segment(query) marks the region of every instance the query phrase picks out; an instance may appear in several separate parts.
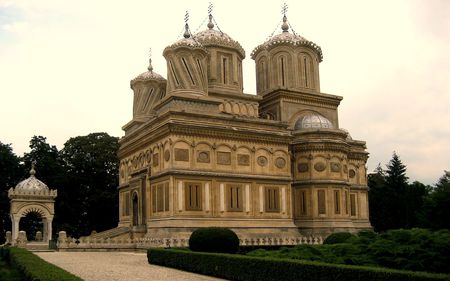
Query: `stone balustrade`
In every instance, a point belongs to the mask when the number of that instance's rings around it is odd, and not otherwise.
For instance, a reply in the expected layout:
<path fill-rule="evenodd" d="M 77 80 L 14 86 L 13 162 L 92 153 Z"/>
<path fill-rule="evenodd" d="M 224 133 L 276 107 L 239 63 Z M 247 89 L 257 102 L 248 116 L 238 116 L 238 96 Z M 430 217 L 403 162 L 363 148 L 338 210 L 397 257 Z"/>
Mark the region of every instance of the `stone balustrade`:
<path fill-rule="evenodd" d="M 65 231 L 60 231 L 58 239 L 58 250 L 92 250 L 97 249 L 112 250 L 143 249 L 155 247 L 161 248 L 182 247 L 188 247 L 188 243 L 189 239 L 181 238 L 151 238 L 147 237 L 130 239 L 132 238 L 97 238 L 85 237 L 78 239 L 67 237 Z M 323 243 L 323 238 L 319 236 L 311 236 L 279 237 L 269 237 L 251 238 L 240 238 L 240 246 L 282 246 L 308 244 L 310 245 Z"/>

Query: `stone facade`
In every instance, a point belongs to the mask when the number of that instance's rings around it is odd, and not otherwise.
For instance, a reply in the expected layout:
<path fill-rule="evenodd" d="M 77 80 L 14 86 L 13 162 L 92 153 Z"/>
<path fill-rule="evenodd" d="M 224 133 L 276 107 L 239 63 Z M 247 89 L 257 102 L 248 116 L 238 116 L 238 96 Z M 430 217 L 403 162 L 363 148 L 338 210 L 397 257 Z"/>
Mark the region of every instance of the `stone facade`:
<path fill-rule="evenodd" d="M 243 94 L 242 60 L 246 57 L 242 46 L 226 34 L 214 29 L 211 14 L 208 29 L 192 35 L 187 24 L 184 38 L 167 47 L 163 53 L 167 61 L 167 80 L 153 71 L 152 67 L 130 82 L 134 93 L 133 119 L 123 127 L 125 135 L 120 141 L 119 229 L 129 229 L 133 236 L 154 239 L 186 239 L 195 228 L 216 226 L 232 228 L 242 240 L 263 237 L 300 237 L 304 235 L 325 235 L 335 231 L 354 231 L 370 228 L 368 208 L 366 166 L 367 156 L 365 142 L 352 139 L 347 131 L 339 128 L 337 109 L 343 97 L 320 93 L 319 65 L 323 57 L 319 46 L 290 31 L 285 16 L 281 32 L 256 48 L 251 55 L 256 64 L 257 95 Z"/>

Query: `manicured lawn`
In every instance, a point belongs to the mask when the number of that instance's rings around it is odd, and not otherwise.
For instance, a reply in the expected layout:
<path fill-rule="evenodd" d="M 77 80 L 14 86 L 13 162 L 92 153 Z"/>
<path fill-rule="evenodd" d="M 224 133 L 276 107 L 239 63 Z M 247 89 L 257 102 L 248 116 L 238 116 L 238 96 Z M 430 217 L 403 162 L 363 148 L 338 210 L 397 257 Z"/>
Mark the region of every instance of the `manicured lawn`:
<path fill-rule="evenodd" d="M 5 261 L 0 259 L 0 280 L 17 281 L 22 281 L 20 273 L 15 269 L 9 266 Z"/>

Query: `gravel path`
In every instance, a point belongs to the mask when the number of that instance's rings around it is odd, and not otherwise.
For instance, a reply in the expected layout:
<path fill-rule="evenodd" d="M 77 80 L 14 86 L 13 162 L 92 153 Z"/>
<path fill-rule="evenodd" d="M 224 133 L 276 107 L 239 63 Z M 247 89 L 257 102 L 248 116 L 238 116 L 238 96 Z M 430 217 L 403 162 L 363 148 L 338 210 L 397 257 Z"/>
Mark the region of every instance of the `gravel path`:
<path fill-rule="evenodd" d="M 182 271 L 170 268 L 148 264 L 146 253 L 118 252 L 37 252 L 36 254 L 45 260 L 58 266 L 82 278 L 86 281 L 179 281 L 220 281 L 221 279 L 206 276 Z"/>

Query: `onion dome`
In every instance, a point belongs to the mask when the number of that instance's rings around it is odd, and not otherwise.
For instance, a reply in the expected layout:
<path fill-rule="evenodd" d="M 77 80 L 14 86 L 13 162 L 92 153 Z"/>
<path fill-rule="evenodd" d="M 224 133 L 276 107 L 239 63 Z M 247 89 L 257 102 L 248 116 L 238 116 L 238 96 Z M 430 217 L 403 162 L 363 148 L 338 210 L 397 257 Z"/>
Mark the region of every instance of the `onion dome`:
<path fill-rule="evenodd" d="M 191 95 L 207 95 L 208 90 L 206 70 L 207 68 L 207 59 L 208 51 L 203 45 L 192 36 L 187 21 L 188 15 L 186 12 L 185 21 L 185 31 L 182 39 L 179 40 L 173 44 L 168 46 L 164 49 L 163 54 L 167 62 L 167 75 L 168 79 L 167 84 L 167 93 L 168 95 L 177 93 Z"/>
<path fill-rule="evenodd" d="M 159 74 L 153 71 L 152 62 L 151 58 L 149 58 L 149 62 L 148 71 L 142 73 L 132 80 L 131 79 L 130 85 L 134 95 L 133 102 L 133 119 L 147 116 L 152 114 L 154 106 L 165 96 L 166 85 L 167 83 L 166 79 Z"/>
<path fill-rule="evenodd" d="M 149 62 L 148 71 L 142 73 L 138 75 L 138 76 L 131 80 L 130 85 L 132 89 L 134 85 L 137 82 L 156 81 L 158 81 L 165 82 L 166 80 L 164 77 L 157 73 L 153 71 L 152 62 L 151 58 L 150 57 Z"/>
<path fill-rule="evenodd" d="M 333 129 L 333 125 L 332 124 L 328 119 L 321 115 L 317 113 L 310 113 L 305 115 L 301 118 L 297 120 L 294 127 L 296 130 L 309 129 Z"/>
<path fill-rule="evenodd" d="M 254 59 L 258 53 L 262 50 L 266 49 L 270 49 L 280 45 L 303 46 L 308 47 L 314 51 L 319 57 L 319 62 L 323 61 L 323 54 L 320 46 L 296 33 L 292 29 L 292 33 L 289 32 L 289 26 L 286 15 L 283 16 L 282 33 L 281 33 L 270 38 L 262 44 L 258 46 L 252 51 L 251 56 Z"/>
<path fill-rule="evenodd" d="M 18 183 L 15 187 L 15 191 L 34 191 L 49 190 L 48 186 L 44 183 L 36 178 L 35 176 L 36 172 L 35 169 L 35 165 L 33 162 L 30 172 L 30 177 Z"/>
<path fill-rule="evenodd" d="M 245 56 L 245 52 L 242 46 L 228 35 L 219 30 L 214 30 L 214 24 L 212 21 L 212 16 L 210 13 L 209 18 L 208 29 L 197 33 L 192 36 L 205 47 L 211 46 L 222 47 L 236 50 L 243 59 Z"/>

